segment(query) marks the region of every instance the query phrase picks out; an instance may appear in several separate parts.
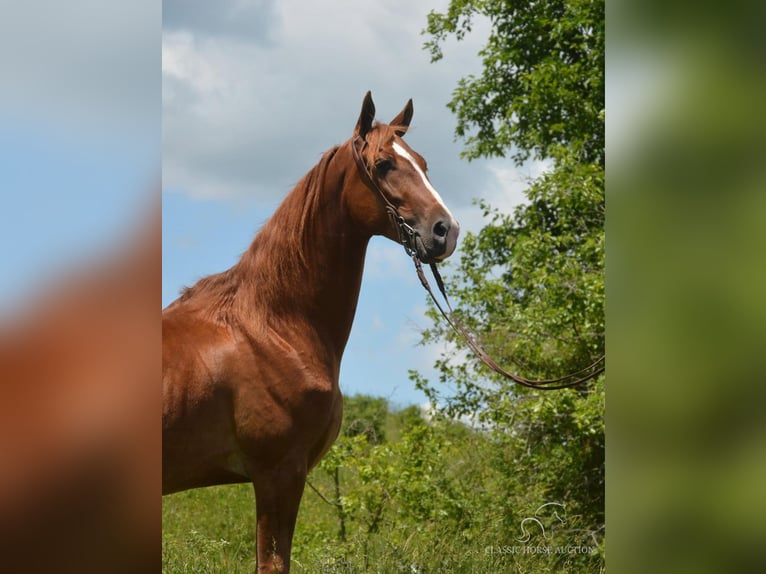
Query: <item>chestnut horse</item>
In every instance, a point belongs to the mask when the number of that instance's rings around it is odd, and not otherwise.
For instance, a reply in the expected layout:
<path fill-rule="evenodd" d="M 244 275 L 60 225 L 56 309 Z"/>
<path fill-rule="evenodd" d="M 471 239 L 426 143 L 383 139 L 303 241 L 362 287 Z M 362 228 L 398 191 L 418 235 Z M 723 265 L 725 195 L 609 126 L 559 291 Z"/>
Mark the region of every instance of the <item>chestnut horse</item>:
<path fill-rule="evenodd" d="M 301 180 L 265 224 L 239 262 L 227 271 L 201 279 L 163 311 L 163 494 L 212 485 L 252 481 L 256 499 L 258 572 L 289 572 L 292 535 L 308 471 L 318 463 L 336 439 L 342 420 L 342 398 L 339 389 L 340 363 L 355 314 L 367 245 L 373 235 L 382 235 L 404 244 L 406 250 L 425 262 L 440 261 L 454 252 L 459 226 L 427 178 L 425 161 L 402 140 L 414 113 L 411 99 L 389 125 L 374 122 L 375 107 L 368 91 L 352 138 L 327 152 Z"/>

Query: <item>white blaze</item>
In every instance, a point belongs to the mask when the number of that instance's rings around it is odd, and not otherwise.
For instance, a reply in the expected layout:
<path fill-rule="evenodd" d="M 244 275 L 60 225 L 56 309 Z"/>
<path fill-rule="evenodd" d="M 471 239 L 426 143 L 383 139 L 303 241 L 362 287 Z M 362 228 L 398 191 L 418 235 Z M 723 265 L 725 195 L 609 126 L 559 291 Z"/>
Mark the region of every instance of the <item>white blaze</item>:
<path fill-rule="evenodd" d="M 447 208 L 439 194 L 431 184 L 425 174 L 412 156 L 408 153 L 406 149 L 401 146 L 396 142 L 393 142 L 393 150 L 400 156 L 408 160 L 413 167 L 420 176 L 426 188 L 430 191 L 437 201 L 453 219 L 454 219 L 448 208 Z"/>

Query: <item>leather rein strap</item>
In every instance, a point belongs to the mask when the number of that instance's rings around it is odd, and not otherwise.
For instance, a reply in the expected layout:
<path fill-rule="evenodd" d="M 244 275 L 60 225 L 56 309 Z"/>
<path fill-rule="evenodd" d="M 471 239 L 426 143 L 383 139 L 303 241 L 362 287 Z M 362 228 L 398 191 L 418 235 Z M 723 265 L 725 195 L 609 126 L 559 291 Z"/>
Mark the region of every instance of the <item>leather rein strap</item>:
<path fill-rule="evenodd" d="M 544 380 L 528 379 L 507 371 L 496 363 L 468 332 L 464 325 L 458 320 L 447 296 L 443 280 L 435 264 L 431 263 L 430 268 L 449 312 L 448 313 L 438 301 L 426 277 L 417 254 L 417 243 L 418 234 L 403 218 L 378 185 L 368 167 L 362 158 L 361 152 L 368 143 L 362 138 L 355 136 L 351 142 L 352 154 L 361 177 L 366 185 L 380 196 L 386 207 L 387 212 L 399 234 L 399 241 L 408 255 L 412 257 L 420 281 L 442 315 L 455 332 L 462 336 L 468 345 L 482 362 L 495 372 L 525 387 L 543 390 L 553 390 L 574 387 L 596 377 L 604 372 L 604 355 L 585 368 L 560 378 Z M 361 151 L 357 146 L 358 140 L 362 140 Z"/>
<path fill-rule="evenodd" d="M 595 378 L 605 371 L 605 355 L 601 355 L 596 361 L 584 368 L 560 378 L 543 380 L 528 379 L 507 371 L 497 364 L 467 331 L 464 325 L 458 320 L 447 296 L 443 280 L 436 265 L 431 262 L 430 267 L 440 292 L 447 306 L 449 313 L 441 305 L 434 294 L 423 270 L 421 261 L 416 257 L 412 257 L 421 283 L 442 315 L 455 332 L 462 336 L 468 345 L 482 362 L 495 372 L 525 387 L 543 390 L 554 390 L 573 387 Z"/>

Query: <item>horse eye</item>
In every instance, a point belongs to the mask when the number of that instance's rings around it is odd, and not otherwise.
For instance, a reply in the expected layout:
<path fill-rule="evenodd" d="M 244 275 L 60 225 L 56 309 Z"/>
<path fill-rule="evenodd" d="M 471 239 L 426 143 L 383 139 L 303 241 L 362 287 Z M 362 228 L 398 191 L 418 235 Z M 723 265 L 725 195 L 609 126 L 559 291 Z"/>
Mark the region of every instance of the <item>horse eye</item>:
<path fill-rule="evenodd" d="M 391 160 L 387 159 L 381 159 L 376 162 L 375 167 L 378 175 L 382 176 L 387 174 L 393 168 L 393 164 Z"/>

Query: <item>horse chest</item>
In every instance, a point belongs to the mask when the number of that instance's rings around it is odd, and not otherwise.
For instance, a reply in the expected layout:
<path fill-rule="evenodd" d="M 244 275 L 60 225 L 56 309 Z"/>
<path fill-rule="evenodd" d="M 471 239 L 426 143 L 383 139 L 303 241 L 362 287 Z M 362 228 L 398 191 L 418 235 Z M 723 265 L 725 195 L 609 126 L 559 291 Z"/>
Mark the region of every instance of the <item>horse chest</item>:
<path fill-rule="evenodd" d="M 337 379 L 338 367 L 318 353 L 309 345 L 301 343 L 300 339 L 294 338 L 288 343 L 287 337 L 271 333 L 268 337 L 259 338 L 251 337 L 244 339 L 237 352 L 231 355 L 228 367 L 230 386 L 234 393 L 235 424 L 240 441 L 253 453 L 268 450 L 270 455 L 277 455 L 300 446 L 313 455 L 326 451 L 337 436 L 342 410 L 342 403 Z"/>

